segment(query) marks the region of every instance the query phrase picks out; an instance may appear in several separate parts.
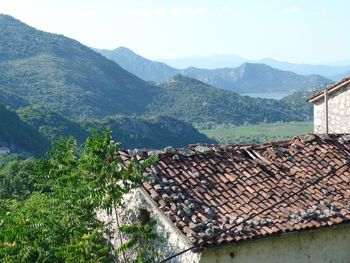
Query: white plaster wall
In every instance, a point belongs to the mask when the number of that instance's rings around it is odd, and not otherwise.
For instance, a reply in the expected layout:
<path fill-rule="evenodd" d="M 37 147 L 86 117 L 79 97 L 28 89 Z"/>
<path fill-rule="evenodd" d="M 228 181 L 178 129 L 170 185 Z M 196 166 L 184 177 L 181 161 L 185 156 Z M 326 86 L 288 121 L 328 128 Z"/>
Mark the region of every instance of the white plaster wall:
<path fill-rule="evenodd" d="M 350 226 L 335 229 L 334 228 L 312 232 L 299 233 L 283 237 L 268 238 L 260 241 L 250 241 L 234 246 L 217 249 L 210 249 L 203 252 L 200 263 L 277 263 L 350 263 Z"/>
<path fill-rule="evenodd" d="M 323 99 L 314 103 L 314 133 L 321 134 L 325 133 L 325 112 L 324 105 L 324 101 Z"/>
<path fill-rule="evenodd" d="M 329 133 L 350 133 L 350 84 L 349 86 L 329 95 L 328 102 L 328 119 Z M 314 133 L 325 133 L 325 105 L 323 99 L 314 104 Z"/>
<path fill-rule="evenodd" d="M 136 223 L 139 210 L 141 208 L 147 209 L 151 213 L 151 218 L 156 220 L 157 223 L 155 231 L 163 238 L 164 242 L 158 242 L 155 244 L 160 254 L 160 259 L 164 259 L 178 252 L 185 250 L 191 245 L 188 240 L 178 229 L 174 227 L 170 220 L 164 217 L 158 208 L 154 205 L 152 205 L 152 200 L 141 190 L 139 189 L 128 195 L 124 199 L 125 209 L 118 209 L 117 213 L 121 223 L 121 225 L 128 225 Z M 101 221 L 108 222 L 112 222 L 110 229 L 113 233 L 110 239 L 115 248 L 120 247 L 120 242 L 117 229 L 118 229 L 115 219 L 106 215 L 105 211 L 98 211 L 98 217 Z M 195 263 L 199 262 L 200 254 L 191 252 L 187 252 L 182 255 L 173 259 L 168 262 L 175 263 Z M 129 238 L 123 235 L 123 243 Z M 117 262 L 123 262 L 120 258 Z"/>

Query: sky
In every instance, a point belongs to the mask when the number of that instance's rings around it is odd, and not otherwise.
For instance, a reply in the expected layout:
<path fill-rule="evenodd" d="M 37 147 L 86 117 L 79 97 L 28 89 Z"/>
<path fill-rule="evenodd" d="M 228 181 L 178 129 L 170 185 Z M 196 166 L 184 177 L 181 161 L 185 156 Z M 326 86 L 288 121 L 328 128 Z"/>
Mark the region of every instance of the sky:
<path fill-rule="evenodd" d="M 101 0 L 0 0 L 0 13 L 8 14 L 38 29 L 67 36 L 75 39 L 86 45 L 96 48 L 111 49 L 124 46 L 145 57 L 154 59 L 159 58 L 163 59 L 193 56 L 202 56 L 218 54 L 235 54 L 250 59 L 270 58 L 297 63 L 327 63 L 345 60 L 350 60 L 350 14 L 350 1 L 343 0 L 214 0 Z"/>

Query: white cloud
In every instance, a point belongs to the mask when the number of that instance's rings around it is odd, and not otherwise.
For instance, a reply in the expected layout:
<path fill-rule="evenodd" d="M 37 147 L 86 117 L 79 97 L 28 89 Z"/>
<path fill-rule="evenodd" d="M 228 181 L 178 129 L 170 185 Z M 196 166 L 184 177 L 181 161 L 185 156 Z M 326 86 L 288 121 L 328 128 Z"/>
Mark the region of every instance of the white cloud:
<path fill-rule="evenodd" d="M 143 8 L 139 9 L 133 9 L 128 11 L 128 15 L 131 16 L 155 16 L 180 15 L 202 15 L 206 13 L 208 9 L 204 8 L 192 8 L 180 9 L 176 8 L 164 9 L 154 9 Z"/>

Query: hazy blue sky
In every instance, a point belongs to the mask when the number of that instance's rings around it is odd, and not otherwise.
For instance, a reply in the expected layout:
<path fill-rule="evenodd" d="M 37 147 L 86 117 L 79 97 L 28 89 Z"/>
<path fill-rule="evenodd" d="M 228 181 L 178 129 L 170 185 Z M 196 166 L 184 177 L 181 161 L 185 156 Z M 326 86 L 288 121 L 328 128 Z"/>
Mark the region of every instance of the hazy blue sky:
<path fill-rule="evenodd" d="M 346 0 L 221 0 L 135 0 L 124 1 L 118 0 L 61 0 L 57 1 L 45 0 L 0 0 L 0 13 L 9 14 L 39 29 L 64 35 L 76 39 L 85 44 L 93 47 L 111 49 L 121 46 L 125 46 L 148 58 L 171 58 L 195 55 L 228 54 L 235 54 L 252 59 L 267 57 L 294 62 L 315 63 L 350 59 L 350 1 Z"/>

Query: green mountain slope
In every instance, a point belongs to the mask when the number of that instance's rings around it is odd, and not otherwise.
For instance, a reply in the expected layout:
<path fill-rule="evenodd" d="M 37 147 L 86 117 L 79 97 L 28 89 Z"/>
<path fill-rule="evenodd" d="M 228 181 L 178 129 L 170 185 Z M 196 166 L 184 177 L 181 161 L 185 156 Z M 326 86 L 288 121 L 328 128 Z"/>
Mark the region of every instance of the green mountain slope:
<path fill-rule="evenodd" d="M 192 143 L 202 142 L 209 143 L 214 141 L 200 133 L 189 124 L 170 117 L 165 117 L 141 118 L 121 116 L 110 116 L 101 120 L 91 119 L 76 121 L 68 119 L 54 112 L 47 110 L 42 107 L 27 107 L 19 109 L 17 112 L 21 120 L 35 129 L 39 131 L 41 135 L 46 137 L 51 141 L 56 141 L 62 136 L 66 137 L 72 135 L 78 140 L 78 143 L 83 143 L 90 134 L 89 130 L 93 128 L 101 131 L 105 128 L 111 129 L 113 138 L 117 141 L 122 143 L 122 148 L 162 148 L 171 145 L 177 147 L 184 147 Z"/>
<path fill-rule="evenodd" d="M 204 69 L 203 68 L 189 67 L 185 69 L 177 69 L 160 62 L 153 61 L 145 58 L 124 47 L 122 47 L 112 50 L 96 50 L 108 58 L 114 61 L 127 70 L 145 80 L 150 80 L 158 82 L 162 82 L 167 80 L 173 75 L 180 74 L 194 78 L 216 87 L 229 90 L 240 93 L 262 93 L 291 92 L 305 89 L 322 84 L 329 83 L 332 81 L 319 75 L 310 75 L 306 76 L 297 74 L 289 71 L 283 71 L 261 63 L 245 63 L 240 66 L 232 68 Z"/>
<path fill-rule="evenodd" d="M 10 106 L 12 108 L 17 109 L 23 106 L 26 106 L 30 104 L 24 99 L 19 97 L 15 94 L 15 93 L 0 86 L 0 104 L 2 104 Z"/>
<path fill-rule="evenodd" d="M 201 122 L 230 123 L 238 125 L 249 122 L 253 123 L 283 121 L 298 121 L 303 120 L 303 116 L 300 116 L 298 112 L 282 102 L 270 99 L 264 99 L 242 96 L 233 92 L 213 87 L 202 82 L 182 75 L 177 75 L 165 83 L 158 85 L 163 90 L 148 107 L 148 115 L 153 115 L 160 112 L 164 114 L 190 122 Z"/>
<path fill-rule="evenodd" d="M 31 104 L 42 105 L 66 116 L 77 118 L 94 117 L 101 118 L 107 115 L 119 113 L 128 114 L 141 113 L 152 97 L 157 93 L 157 89 L 123 69 L 115 63 L 76 41 L 60 35 L 43 32 L 35 29 L 7 15 L 0 15 L 0 85 L 6 90 L 14 93 Z"/>
<path fill-rule="evenodd" d="M 49 150 L 50 144 L 49 140 L 42 135 L 34 128 L 28 124 L 19 119 L 18 115 L 13 111 L 8 108 L 4 105 L 0 104 L 0 147 L 6 147 L 10 148 L 11 152 L 21 153 L 39 156 L 43 155 L 45 151 Z"/>
<path fill-rule="evenodd" d="M 73 136 L 81 143 L 91 134 L 81 127 L 78 123 L 50 110 L 48 110 L 40 106 L 30 106 L 22 108 L 16 111 L 18 115 L 21 120 L 34 128 L 34 129 L 38 130 L 41 135 L 45 137 L 50 141 L 58 141 L 61 136 L 70 137 L 68 136 Z"/>
<path fill-rule="evenodd" d="M 219 89 L 189 78 L 178 76 L 165 83 L 153 86 L 128 72 L 115 63 L 76 41 L 60 35 L 52 34 L 34 29 L 9 16 L 0 14 L 0 99 L 15 108 L 30 105 L 37 105 L 53 111 L 63 116 L 74 119 L 95 118 L 103 119 L 104 117 L 117 114 L 146 116 L 161 115 L 165 114 L 185 121 L 196 122 L 235 123 L 235 124 L 283 121 L 297 121 L 305 119 L 303 115 L 284 103 L 271 100 L 243 97 L 230 91 Z M 272 68 L 262 65 L 245 64 L 239 68 L 238 74 L 232 73 L 231 79 L 241 86 L 241 91 L 252 92 L 254 87 L 259 85 L 268 90 L 268 83 L 280 84 L 282 89 L 286 89 L 288 83 L 295 86 L 297 85 L 288 74 L 280 78 L 271 73 Z M 55 128 L 64 133 L 64 129 L 53 127 L 42 134 L 52 139 L 56 133 Z M 192 68 L 191 72 L 199 78 L 202 77 L 197 70 Z M 258 81 L 256 76 L 264 77 L 265 81 Z M 220 85 L 230 85 L 230 83 L 222 81 Z M 213 70 L 218 75 L 226 74 Z M 206 81 L 215 81 L 206 76 Z M 304 80 L 303 85 L 312 85 Z M 41 126 L 53 126 L 49 123 Z M 261 67 L 266 69 L 261 72 Z M 80 133 L 79 128 L 75 130 Z"/>
<path fill-rule="evenodd" d="M 282 102 L 290 106 L 294 110 L 300 112 L 303 116 L 308 116 L 307 119 L 312 120 L 313 120 L 313 104 L 309 102 L 307 102 L 307 99 L 311 98 L 313 95 L 329 87 L 332 84 L 327 84 L 329 85 L 320 85 L 303 91 L 299 91 L 285 97 L 281 99 L 281 103 Z"/>
<path fill-rule="evenodd" d="M 171 67 L 163 63 L 150 60 L 138 55 L 129 49 L 124 47 L 120 47 L 113 50 L 111 50 L 101 49 L 103 50 L 93 49 L 100 53 L 104 56 L 114 61 L 119 65 L 128 71 L 144 80 L 149 81 L 163 82 L 167 80 L 171 77 L 179 72 L 179 70 Z"/>
<path fill-rule="evenodd" d="M 85 129 L 94 128 L 100 130 L 103 128 L 108 128 L 112 131 L 112 135 L 115 140 L 122 142 L 122 148 L 144 148 L 159 149 L 167 146 L 180 147 L 186 147 L 190 144 L 199 142 L 206 143 L 215 143 L 215 141 L 200 133 L 190 124 L 171 117 L 165 117 L 161 116 L 145 118 L 134 118 L 123 116 L 112 116 L 99 120 L 81 120 L 80 123 Z"/>

